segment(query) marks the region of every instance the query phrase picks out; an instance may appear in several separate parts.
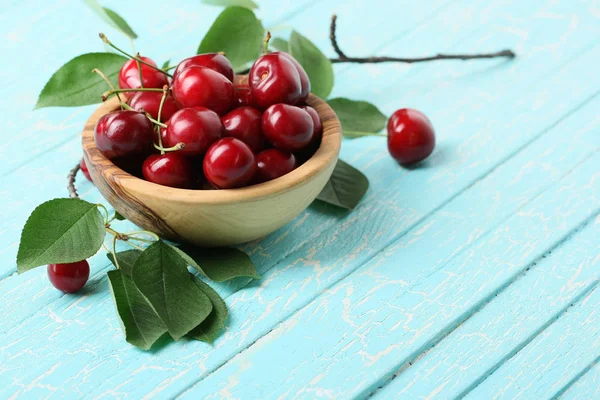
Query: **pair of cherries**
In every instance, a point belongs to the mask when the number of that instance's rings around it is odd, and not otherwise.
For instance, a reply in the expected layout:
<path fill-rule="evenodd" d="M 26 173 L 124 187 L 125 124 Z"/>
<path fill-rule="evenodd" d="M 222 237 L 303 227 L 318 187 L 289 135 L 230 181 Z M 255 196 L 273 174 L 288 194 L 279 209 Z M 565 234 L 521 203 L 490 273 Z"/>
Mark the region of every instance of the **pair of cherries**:
<path fill-rule="evenodd" d="M 315 152 L 320 142 L 322 125 L 316 110 L 304 104 L 311 90 L 308 75 L 296 60 L 286 53 L 270 53 L 259 58 L 250 69 L 248 85 L 233 85 L 234 72 L 231 64 L 223 54 L 211 53 L 191 57 L 181 62 L 174 71 L 169 93 L 163 98 L 163 93 L 158 91 L 138 91 L 128 99 L 129 110 L 116 111 L 101 117 L 95 128 L 95 139 L 98 149 L 111 159 L 128 158 L 141 154 L 150 154 L 156 142 L 155 124 L 160 126 L 161 154 L 151 154 L 143 161 L 142 172 L 145 179 L 163 185 L 181 188 L 198 188 L 198 178 L 203 175 L 211 186 L 221 189 L 239 187 L 275 179 L 290 172 Z M 144 63 L 139 70 L 136 60 L 128 60 L 119 73 L 119 84 L 122 89 L 159 88 L 169 84 L 168 76 L 146 64 L 156 65 L 150 58 L 141 57 Z"/>

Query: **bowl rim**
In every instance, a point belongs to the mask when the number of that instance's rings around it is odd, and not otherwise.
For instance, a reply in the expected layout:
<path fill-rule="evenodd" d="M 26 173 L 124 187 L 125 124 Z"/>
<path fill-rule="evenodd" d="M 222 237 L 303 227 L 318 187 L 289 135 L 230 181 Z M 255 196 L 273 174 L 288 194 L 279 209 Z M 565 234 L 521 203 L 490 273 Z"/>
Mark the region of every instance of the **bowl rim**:
<path fill-rule="evenodd" d="M 220 204 L 256 201 L 284 193 L 308 182 L 325 170 L 332 162 L 336 162 L 340 151 L 342 139 L 342 132 L 341 125 L 333 109 L 323 100 L 311 93 L 306 103 L 315 109 L 322 121 L 323 131 L 321 144 L 313 156 L 303 164 L 288 174 L 270 181 L 242 188 L 214 190 L 188 189 L 172 188 L 147 181 L 130 174 L 117 166 L 97 149 L 94 139 L 94 128 L 98 120 L 104 115 L 119 108 L 119 100 L 115 97 L 108 100 L 94 111 L 86 123 L 82 135 L 82 141 L 84 158 L 93 168 L 98 169 L 104 180 L 110 181 L 126 190 L 130 190 L 144 195 L 163 198 L 180 203 L 199 204 Z"/>

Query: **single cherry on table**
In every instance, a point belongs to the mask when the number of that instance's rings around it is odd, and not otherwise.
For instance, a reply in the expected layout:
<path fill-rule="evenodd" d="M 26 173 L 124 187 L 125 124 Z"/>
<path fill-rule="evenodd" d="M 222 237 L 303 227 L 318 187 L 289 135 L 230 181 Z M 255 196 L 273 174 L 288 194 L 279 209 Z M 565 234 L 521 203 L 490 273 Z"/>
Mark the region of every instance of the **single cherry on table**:
<path fill-rule="evenodd" d="M 165 85 L 169 84 L 167 75 L 143 63 L 140 63 L 142 79 L 140 82 L 140 73 L 138 67 L 138 61 L 130 58 L 121 68 L 118 79 L 120 89 L 139 88 L 161 88 Z M 144 61 L 149 64 L 156 66 L 156 63 L 151 59 L 147 57 L 139 57 Z"/>
<path fill-rule="evenodd" d="M 256 155 L 256 177 L 258 182 L 266 182 L 280 177 L 294 170 L 297 166 L 296 158 L 292 153 L 286 152 L 276 149 L 267 149 Z"/>
<path fill-rule="evenodd" d="M 429 119 L 422 112 L 412 109 L 405 108 L 395 111 L 388 121 L 387 129 L 388 133 L 387 143 L 389 152 L 396 161 L 403 165 L 407 165 L 421 161 L 428 157 L 432 152 L 435 146 L 435 135 L 433 127 Z"/>
<path fill-rule="evenodd" d="M 265 109 L 274 104 L 281 103 L 293 105 L 297 103 L 301 97 L 302 93 L 302 84 L 298 70 L 289 57 L 282 54 L 271 53 L 261 56 L 252 66 L 249 73 L 249 85 L 251 89 L 252 97 L 253 102 L 259 107 Z"/>
<path fill-rule="evenodd" d="M 210 145 L 221 137 L 223 132 L 223 126 L 220 117 L 213 111 L 204 107 L 194 107 L 178 110 L 167 122 L 167 129 L 161 129 L 162 142 L 164 147 L 173 147 L 180 143 L 185 143 L 185 148 L 179 152 L 189 156 L 201 156 L 206 152 Z"/>
<path fill-rule="evenodd" d="M 73 293 L 78 291 L 84 287 L 89 277 L 90 269 L 87 260 L 83 260 L 72 263 L 67 263 L 49 264 L 47 270 L 49 279 L 54 287 L 66 293 Z"/>
<path fill-rule="evenodd" d="M 310 114 L 305 110 L 295 106 L 284 104 L 275 104 L 267 109 L 263 114 L 262 119 L 262 130 L 267 140 L 275 147 L 281 150 L 292 152 L 301 150 L 309 145 L 313 137 L 314 131 L 314 123 Z"/>
<path fill-rule="evenodd" d="M 210 147 L 205 156 L 203 163 L 203 171 L 206 178 L 213 186 L 219 189 L 225 189 L 236 188 L 244 186 L 251 182 L 254 176 L 256 167 L 254 154 L 248 145 L 238 139 L 230 137 L 226 137 L 219 140 Z"/>
<path fill-rule="evenodd" d="M 262 121 L 262 114 L 258 109 L 246 106 L 234 109 L 221 118 L 224 129 L 224 136 L 237 138 L 245 143 L 256 153 L 261 151 L 265 145 L 265 140 L 263 134 L 261 125 Z"/>
<path fill-rule="evenodd" d="M 131 108 L 132 108 L 136 111 L 144 111 L 150 114 L 150 116 L 156 120 L 158 120 L 158 114 L 163 95 L 163 93 L 157 92 L 143 92 L 137 92 L 130 97 L 127 102 Z M 179 108 L 173 97 L 169 94 L 165 98 L 161 112 L 160 121 L 167 121 Z"/>
<path fill-rule="evenodd" d="M 172 84 L 172 90 L 174 98 L 183 108 L 196 107 L 206 107 L 221 115 L 229 111 L 235 104 L 235 91 L 232 82 L 223 75 L 209 68 L 201 66 L 191 66 L 184 69 L 174 77 Z"/>
<path fill-rule="evenodd" d="M 139 112 L 127 110 L 118 110 L 104 115 L 98 121 L 94 130 L 94 135 L 96 146 L 106 157 L 111 158 L 122 157 L 146 152 L 151 150 L 154 137 L 152 122 L 143 114 Z"/>
<path fill-rule="evenodd" d="M 143 162 L 142 171 L 144 178 L 148 181 L 165 186 L 177 188 L 191 188 L 194 182 L 195 174 L 191 162 L 183 155 L 178 151 L 164 153 L 163 155 L 155 154 L 151 155 Z"/>

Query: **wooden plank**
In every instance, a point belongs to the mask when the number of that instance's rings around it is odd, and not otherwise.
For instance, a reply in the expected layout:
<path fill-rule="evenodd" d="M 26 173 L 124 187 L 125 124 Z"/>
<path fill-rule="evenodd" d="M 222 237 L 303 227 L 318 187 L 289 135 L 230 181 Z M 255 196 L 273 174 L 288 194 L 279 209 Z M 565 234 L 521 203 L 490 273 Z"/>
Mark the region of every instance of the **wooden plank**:
<path fill-rule="evenodd" d="M 600 354 L 600 290 L 596 289 L 580 302 L 576 304 L 555 323 L 539 334 L 536 338 L 466 396 L 467 399 L 478 399 L 493 394 L 493 398 L 513 399 L 525 397 L 539 399 L 551 398 L 562 391 L 562 387 L 592 363 L 596 363 Z"/>
<path fill-rule="evenodd" d="M 569 400 L 583 400 L 594 399 L 600 397 L 600 360 L 594 360 L 597 362 L 594 362 L 589 365 L 589 369 L 581 371 L 582 375 L 571 384 L 571 386 L 565 387 L 566 391 L 560 395 L 559 393 L 560 399 Z"/>
<path fill-rule="evenodd" d="M 185 381 L 189 382 L 189 375 L 199 375 L 198 370 L 201 370 L 207 366 L 200 364 L 203 362 L 197 359 L 210 357 L 206 352 L 206 348 L 201 345 L 190 344 L 184 349 L 179 349 L 178 345 L 171 346 L 160 353 L 160 355 L 154 358 L 152 356 L 142 355 L 134 351 L 130 351 L 126 348 L 122 349 L 122 339 L 118 330 L 118 326 L 114 320 L 114 314 L 111 307 L 105 303 L 100 302 L 100 306 L 96 305 L 99 301 L 97 297 L 94 305 L 94 319 L 101 318 L 105 318 L 110 319 L 108 323 L 111 327 L 107 339 L 106 333 L 100 332 L 94 332 L 92 337 L 85 337 L 86 342 L 89 340 L 97 344 L 92 345 L 93 352 L 100 352 L 104 355 L 94 356 L 90 354 L 88 358 L 80 352 L 78 356 L 83 358 L 76 363 L 88 372 L 87 366 L 90 362 L 94 364 L 93 374 L 98 377 L 102 374 L 107 374 L 114 373 L 114 368 L 122 360 L 110 358 L 110 354 L 122 353 L 121 357 L 127 356 L 127 362 L 120 368 L 138 368 L 141 363 L 145 368 L 136 375 L 136 379 L 144 380 L 151 379 L 150 382 L 154 382 L 158 379 L 167 379 L 168 376 L 176 375 L 173 380 L 165 380 L 164 385 L 158 388 L 166 390 L 161 394 L 170 393 L 176 393 L 177 387 L 180 387 Z M 384 161 L 385 151 L 381 151 L 380 143 L 375 140 L 367 140 L 360 143 L 360 147 L 365 147 L 374 152 L 367 158 L 360 157 L 361 154 L 357 150 L 358 145 L 352 144 L 355 148 L 356 154 L 349 150 L 346 154 L 356 158 L 356 162 L 366 166 L 367 171 L 371 177 L 378 177 L 382 176 L 380 171 L 391 168 L 391 164 L 381 165 L 373 165 Z M 491 157 L 487 154 L 479 159 L 471 160 L 483 166 L 472 171 L 475 171 L 468 176 L 463 176 L 459 179 L 451 182 L 452 186 L 458 190 L 463 184 L 467 184 L 488 168 L 494 165 L 501 157 Z M 107 384 L 115 387 L 120 383 L 126 383 L 123 387 L 118 389 L 130 394 L 135 393 L 129 385 L 136 385 L 135 380 L 131 382 L 122 382 L 122 376 L 114 376 L 112 380 L 106 381 L 99 379 L 83 382 L 80 384 L 88 388 L 96 388 L 98 384 Z M 271 318 L 268 322 L 256 327 L 251 326 L 250 321 L 243 329 L 247 330 L 236 338 L 231 338 L 232 343 L 250 333 L 253 338 L 261 332 L 268 330 L 277 320 Z M 420 174 L 416 171 L 411 171 L 410 174 L 402 174 L 401 179 L 404 179 L 401 185 L 416 183 L 413 187 L 416 193 L 425 188 L 424 183 L 418 184 L 426 175 Z M 340 275 L 330 276 L 331 272 L 322 271 L 318 279 L 328 278 L 327 281 L 322 281 L 317 283 L 317 287 L 311 289 L 307 296 L 313 296 L 310 293 L 316 293 L 324 287 L 339 278 Z M 410 223 L 414 223 L 422 215 L 422 210 L 433 210 L 431 199 L 429 203 L 418 209 L 417 213 L 412 213 L 409 220 L 403 224 L 404 229 L 410 227 Z M 459 118 L 453 121 L 456 127 L 463 127 L 466 129 L 461 132 L 461 136 L 466 132 L 474 132 L 487 126 L 479 121 L 467 126 L 462 126 Z M 287 306 L 288 308 L 283 310 L 280 316 L 292 311 L 307 300 L 306 296 L 296 302 L 294 298 L 288 297 L 285 300 L 291 300 Z M 534 93 L 528 96 L 524 96 L 527 101 L 541 97 L 547 93 L 544 87 L 540 86 L 536 88 L 532 83 Z M 390 201 L 394 198 L 390 197 L 386 206 L 389 207 L 385 213 L 379 214 L 382 219 L 398 212 L 398 206 Z M 270 310 L 266 309 L 261 309 L 257 307 L 255 311 L 242 308 L 239 309 L 239 314 L 252 319 L 253 312 L 261 314 Z M 87 324 L 91 324 L 93 320 L 87 320 L 85 312 L 80 310 L 82 314 L 78 316 L 75 310 L 68 310 L 62 318 L 81 317 Z M 581 50 L 581 40 L 586 40 L 583 36 L 572 42 L 572 55 L 577 55 Z M 573 97 L 580 100 L 590 93 L 582 87 L 575 87 Z M 448 192 L 452 193 L 449 186 L 444 189 L 434 193 L 428 192 L 427 193 L 437 199 L 444 199 Z M 499 154 L 506 154 L 505 149 L 509 148 L 512 152 L 526 141 L 522 140 L 516 143 L 512 143 L 508 146 L 498 150 Z M 566 82 L 564 79 L 558 79 L 558 82 L 551 82 L 554 84 L 558 83 L 556 90 L 556 94 L 565 92 Z M 537 78 L 528 76 L 526 80 L 524 75 L 525 67 L 517 72 L 517 76 L 523 84 L 532 78 L 535 83 Z M 436 94 L 440 94 L 444 90 L 453 90 L 455 95 L 461 92 L 465 88 L 461 85 L 457 84 L 452 88 L 445 87 Z M 537 133 L 543 130 L 543 126 L 539 126 L 541 122 L 538 118 L 537 122 L 532 122 L 527 125 L 527 129 L 538 129 Z M 563 104 L 552 109 L 554 115 L 561 115 L 560 111 L 564 112 L 570 108 Z M 292 285 L 299 283 L 301 284 L 306 277 L 304 274 L 297 279 L 288 274 L 292 279 L 286 282 Z M 55 379 L 59 380 L 61 376 L 64 377 L 69 372 L 65 369 L 62 376 L 59 371 L 55 370 L 56 374 L 54 378 L 50 376 L 45 376 L 43 380 L 47 378 L 51 381 Z M 541 69 L 551 73 L 558 65 L 562 65 L 559 61 Z M 414 195 L 408 202 L 409 207 L 420 207 L 420 204 Z M 341 238 L 345 238 L 356 232 L 359 232 L 358 227 L 354 230 L 340 232 Z M 367 205 L 373 207 L 375 202 L 382 199 L 372 194 L 371 203 L 364 203 Z M 251 297 L 244 298 L 240 296 L 237 299 L 238 304 L 245 302 L 254 301 Z M 535 114 L 535 110 L 531 110 L 527 109 L 528 117 L 535 119 L 535 115 L 541 116 L 541 110 L 539 114 Z M 364 259 L 363 258 L 350 262 L 350 268 L 354 268 Z M 488 99 L 487 106 L 499 104 L 499 100 Z M 84 301 L 76 306 L 79 307 L 90 307 L 92 303 L 88 303 Z M 161 376 L 160 367 L 161 362 L 169 365 L 163 370 L 164 374 Z M 524 114 L 518 118 L 516 118 L 512 121 L 521 122 L 526 119 Z M 50 354 L 46 353 L 48 357 L 46 364 L 41 367 L 47 369 L 49 359 L 52 359 L 51 351 Z M 404 203 L 406 199 L 401 197 L 404 193 L 400 195 L 394 193 L 395 196 L 399 197 L 398 201 Z M 460 135 L 449 138 L 457 143 L 460 142 Z M 311 257 L 311 252 L 294 254 L 299 257 L 303 254 L 307 257 Z M 571 73 L 578 73 L 582 75 L 580 70 L 575 68 L 568 71 Z M 443 131 L 449 131 L 452 125 L 446 126 L 442 126 Z M 392 233 L 393 238 L 402 232 L 402 229 Z M 375 238 L 383 243 L 390 242 L 384 238 Z M 540 63 L 544 59 L 543 55 L 538 54 L 540 58 L 535 61 Z M 368 215 L 367 209 L 365 210 L 358 220 Z M 269 299 L 273 299 L 275 294 L 269 290 Z M 511 92 L 508 89 L 500 92 L 504 95 Z M 380 191 L 384 190 L 383 184 L 375 189 Z M 348 229 L 353 221 L 348 221 L 345 228 Z M 448 107 L 443 110 L 450 113 L 452 108 Z M 50 340 L 56 340 L 60 333 L 54 336 Z M 57 327 L 51 324 L 46 328 L 48 329 Z M 512 93 L 521 94 L 521 91 L 516 90 Z M 317 219 L 311 229 L 321 220 Z M 262 291 L 259 296 L 268 295 Z M 38 318 L 37 323 L 43 321 L 43 319 Z M 428 92 L 427 96 L 431 96 L 435 94 L 429 93 Z M 452 167 L 460 167 L 461 164 L 455 165 Z M 401 189 L 402 187 L 399 183 L 397 188 Z M 64 340 L 68 336 L 65 331 Z M 230 354 L 231 349 L 225 349 Z M 128 370 L 129 372 L 124 372 L 128 377 L 128 373 L 132 370 Z M 69 365 L 74 368 L 74 363 Z M 465 96 L 472 94 L 467 92 Z M 499 120 L 495 120 L 494 123 L 498 123 Z M 29 378 L 23 377 L 24 381 Z M 468 150 L 469 146 L 467 143 L 466 147 Z M 116 342 L 115 347 L 111 346 Z M 491 85 L 494 89 L 496 85 Z M 535 89 L 540 90 L 535 93 Z M 375 192 L 378 196 L 380 192 Z M 440 196 L 436 198 L 436 193 Z M 117 383 L 117 385 L 112 385 L 112 383 Z M 427 78 L 426 73 L 423 77 Z M 285 301 L 280 304 L 288 303 Z M 266 253 L 268 257 L 271 254 Z M 33 326 L 36 324 L 32 324 L 28 326 Z M 193 349 L 190 354 L 190 348 Z M 424 99 L 419 101 L 427 101 Z M 366 150 L 363 148 L 361 152 Z M 532 60 L 527 61 L 532 63 Z M 573 85 L 568 86 L 573 88 Z M 389 187 L 384 188 L 389 190 Z M 60 307 L 56 310 L 61 310 Z M 240 324 L 240 321 L 235 322 Z M 226 354 L 223 351 L 222 355 Z M 29 376 L 34 376 L 30 373 Z M 138 389 L 143 391 L 143 388 Z M 540 91 L 544 89 L 543 93 Z M 348 246 L 353 245 L 354 242 Z"/>

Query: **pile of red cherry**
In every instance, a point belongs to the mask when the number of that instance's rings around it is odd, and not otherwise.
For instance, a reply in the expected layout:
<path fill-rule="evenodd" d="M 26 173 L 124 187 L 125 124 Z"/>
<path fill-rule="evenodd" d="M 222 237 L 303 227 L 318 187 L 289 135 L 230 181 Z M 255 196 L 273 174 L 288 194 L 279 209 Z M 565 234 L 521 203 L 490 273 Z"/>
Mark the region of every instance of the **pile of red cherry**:
<path fill-rule="evenodd" d="M 288 53 L 274 52 L 258 57 L 250 70 L 247 84 L 235 83 L 232 65 L 222 53 L 202 54 L 188 58 L 179 63 L 171 79 L 149 58 L 141 57 L 144 63 L 131 59 L 124 64 L 119 73 L 119 87 L 129 93 L 124 109 L 106 114 L 99 119 L 94 131 L 97 148 L 106 156 L 118 164 L 136 162 L 143 165 L 139 175 L 151 182 L 177 188 L 213 188 L 222 189 L 237 188 L 275 179 L 290 172 L 313 155 L 321 143 L 322 123 L 315 109 L 306 104 L 310 89 L 310 80 L 302 66 Z M 388 123 L 388 148 L 393 157 L 403 165 L 423 160 L 432 152 L 435 141 L 433 130 L 429 121 L 421 112 L 402 108 L 394 113 Z M 82 163 L 83 172 L 89 174 Z"/>

